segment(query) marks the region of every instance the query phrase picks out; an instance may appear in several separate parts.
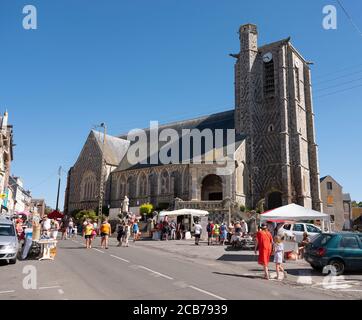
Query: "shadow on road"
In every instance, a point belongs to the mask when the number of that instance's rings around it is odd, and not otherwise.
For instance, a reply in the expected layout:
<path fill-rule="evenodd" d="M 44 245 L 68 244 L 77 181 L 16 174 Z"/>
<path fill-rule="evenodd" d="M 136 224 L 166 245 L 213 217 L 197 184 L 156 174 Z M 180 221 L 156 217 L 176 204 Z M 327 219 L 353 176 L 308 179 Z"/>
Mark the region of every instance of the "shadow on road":
<path fill-rule="evenodd" d="M 261 275 L 248 275 L 234 274 L 218 272 L 213 272 L 213 274 L 223 275 L 228 276 L 238 277 L 241 278 L 258 279 L 263 279 L 263 275 L 259 276 Z M 260 271 L 259 269 L 258 271 Z"/>
<path fill-rule="evenodd" d="M 251 262 L 257 262 L 257 256 L 253 255 L 243 255 L 229 254 L 225 254 L 223 255 L 216 260 L 223 261 L 234 261 Z"/>

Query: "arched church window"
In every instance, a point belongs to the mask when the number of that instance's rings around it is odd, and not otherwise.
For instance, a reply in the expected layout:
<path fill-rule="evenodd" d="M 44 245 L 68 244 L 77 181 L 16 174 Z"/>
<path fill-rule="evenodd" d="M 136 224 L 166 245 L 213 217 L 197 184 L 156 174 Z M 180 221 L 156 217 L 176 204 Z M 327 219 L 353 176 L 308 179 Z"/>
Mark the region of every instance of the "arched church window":
<path fill-rule="evenodd" d="M 274 71 L 274 62 L 272 58 L 269 61 L 265 60 L 264 63 L 264 94 L 267 98 L 268 97 L 274 96 L 275 92 L 275 88 Z"/>
<path fill-rule="evenodd" d="M 161 194 L 167 194 L 169 191 L 169 175 L 167 171 L 165 169 L 161 174 L 161 184 L 160 182 L 161 188 Z"/>

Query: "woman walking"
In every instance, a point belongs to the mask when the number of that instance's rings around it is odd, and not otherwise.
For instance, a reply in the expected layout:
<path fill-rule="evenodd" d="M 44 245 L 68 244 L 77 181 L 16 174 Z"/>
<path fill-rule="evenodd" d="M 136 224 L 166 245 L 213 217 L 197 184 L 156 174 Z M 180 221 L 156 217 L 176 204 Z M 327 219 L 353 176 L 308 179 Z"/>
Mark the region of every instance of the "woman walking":
<path fill-rule="evenodd" d="M 84 233 L 86 244 L 86 248 L 89 249 L 91 248 L 92 240 L 93 235 L 92 234 L 94 230 L 94 228 L 93 224 L 89 221 L 87 221 L 87 223 L 84 227 Z"/>
<path fill-rule="evenodd" d="M 258 263 L 263 266 L 264 272 L 264 278 L 268 280 L 270 279 L 269 276 L 268 263 L 269 265 L 272 249 L 272 245 L 273 239 L 271 234 L 268 230 L 266 225 L 262 223 L 261 230 L 257 232 L 256 238 L 255 255 L 258 247 L 259 253 Z"/>
<path fill-rule="evenodd" d="M 124 221 L 120 221 L 120 222 L 117 226 L 117 237 L 118 245 L 116 246 L 122 246 L 122 238 L 124 234 L 125 230 L 125 223 Z"/>
<path fill-rule="evenodd" d="M 135 243 L 137 239 L 138 240 L 139 227 L 138 224 L 137 220 L 135 220 L 132 227 L 133 231 L 133 240 Z"/>
<path fill-rule="evenodd" d="M 225 245 L 225 241 L 227 240 L 227 236 L 228 232 L 227 227 L 225 222 L 223 222 L 220 227 L 220 243 L 223 245 Z"/>
<path fill-rule="evenodd" d="M 109 237 L 111 234 L 111 226 L 108 222 L 108 219 L 105 219 L 102 224 L 100 228 L 101 236 L 101 248 L 108 249 Z"/>

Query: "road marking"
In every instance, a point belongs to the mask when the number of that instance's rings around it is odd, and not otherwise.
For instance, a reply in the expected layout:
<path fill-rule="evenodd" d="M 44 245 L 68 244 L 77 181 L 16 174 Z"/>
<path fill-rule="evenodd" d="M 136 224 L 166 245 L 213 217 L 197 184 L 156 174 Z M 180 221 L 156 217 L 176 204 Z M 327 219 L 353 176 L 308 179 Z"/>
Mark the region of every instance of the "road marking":
<path fill-rule="evenodd" d="M 60 288 L 60 286 L 51 286 L 47 287 L 39 287 L 39 290 L 51 289 Z"/>
<path fill-rule="evenodd" d="M 7 291 L 0 291 L 0 294 L 13 293 L 16 291 L 14 290 L 11 290 Z"/>
<path fill-rule="evenodd" d="M 349 291 L 358 292 L 362 292 L 362 290 L 356 289 L 342 289 L 338 291 Z"/>
<path fill-rule="evenodd" d="M 125 262 L 128 263 L 130 263 L 130 261 L 122 258 L 114 255 L 110 255 L 110 256 Z"/>
<path fill-rule="evenodd" d="M 190 285 L 189 288 L 193 289 L 200 292 L 211 296 L 219 300 L 228 300 L 224 298 L 216 295 L 212 293 L 196 287 Z"/>
<path fill-rule="evenodd" d="M 169 280 L 174 280 L 173 278 L 163 274 L 155 271 L 146 267 L 138 265 L 140 266 L 137 267 L 148 271 L 157 275 L 165 278 Z"/>
<path fill-rule="evenodd" d="M 94 248 L 94 250 L 99 252 L 102 253 L 106 253 L 98 249 Z"/>

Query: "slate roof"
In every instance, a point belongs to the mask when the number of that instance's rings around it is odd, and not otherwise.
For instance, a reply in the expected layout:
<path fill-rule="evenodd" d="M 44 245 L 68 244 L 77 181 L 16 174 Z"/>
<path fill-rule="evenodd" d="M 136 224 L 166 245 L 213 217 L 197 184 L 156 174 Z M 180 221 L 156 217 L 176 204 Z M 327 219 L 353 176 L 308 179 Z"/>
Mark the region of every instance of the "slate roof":
<path fill-rule="evenodd" d="M 118 166 L 121 161 L 124 157 L 130 144 L 130 142 L 126 140 L 116 137 L 110 135 L 106 135 L 106 142 L 104 152 L 105 159 L 106 163 L 111 165 Z M 93 135 L 96 141 L 101 149 L 102 151 L 103 141 L 103 133 L 93 130 L 92 131 Z"/>
<path fill-rule="evenodd" d="M 351 197 L 349 193 L 343 193 L 343 201 L 350 202 L 351 202 Z"/>
<path fill-rule="evenodd" d="M 182 144 L 185 139 L 190 139 L 189 135 L 182 135 L 182 129 L 197 129 L 201 131 L 205 129 L 210 129 L 215 136 L 215 129 L 223 129 L 224 131 L 222 148 L 226 156 L 227 140 L 226 129 L 235 129 L 234 116 L 234 110 L 231 110 L 223 112 L 209 115 L 187 120 L 175 122 L 159 126 L 158 130 L 159 134 L 163 129 L 173 129 L 177 131 L 179 137 L 181 137 L 177 142 L 179 153 L 179 163 L 182 163 L 183 160 L 187 160 L 182 151 Z M 129 162 L 127 156 L 121 161 L 116 171 L 121 171 L 161 165 L 163 163 L 150 164 L 150 158 L 147 156 L 146 164 L 138 163 L 134 165 Z M 236 150 L 245 138 L 244 134 L 236 136 L 235 149 Z M 200 157 L 205 154 L 205 140 L 202 138 Z M 159 142 L 157 154 L 159 154 L 160 150 L 167 142 Z M 149 141 L 150 133 L 150 129 L 143 129 L 147 136 L 147 141 Z M 127 140 L 127 135 L 122 135 L 118 137 L 123 141 Z M 190 154 L 191 158 L 197 154 L 192 155 L 192 142 L 189 149 L 191 149 Z M 147 147 L 147 155 L 149 155 L 149 146 L 145 145 L 145 150 Z M 213 147 L 215 147 L 215 138 L 214 143 Z"/>

